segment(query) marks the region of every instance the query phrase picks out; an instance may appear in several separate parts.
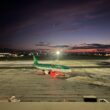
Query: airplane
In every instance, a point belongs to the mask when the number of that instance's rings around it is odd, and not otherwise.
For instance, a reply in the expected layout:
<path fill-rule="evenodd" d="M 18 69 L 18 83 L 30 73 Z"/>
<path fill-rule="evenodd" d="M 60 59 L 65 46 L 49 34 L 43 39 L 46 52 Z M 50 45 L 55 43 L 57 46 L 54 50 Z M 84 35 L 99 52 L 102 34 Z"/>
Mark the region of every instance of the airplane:
<path fill-rule="evenodd" d="M 67 66 L 61 65 L 51 64 L 47 64 L 39 63 L 37 57 L 34 53 L 32 53 L 33 57 L 34 66 L 37 68 L 42 70 L 47 73 L 48 72 L 51 70 L 52 71 L 59 71 L 64 73 L 71 72 L 71 68 Z"/>

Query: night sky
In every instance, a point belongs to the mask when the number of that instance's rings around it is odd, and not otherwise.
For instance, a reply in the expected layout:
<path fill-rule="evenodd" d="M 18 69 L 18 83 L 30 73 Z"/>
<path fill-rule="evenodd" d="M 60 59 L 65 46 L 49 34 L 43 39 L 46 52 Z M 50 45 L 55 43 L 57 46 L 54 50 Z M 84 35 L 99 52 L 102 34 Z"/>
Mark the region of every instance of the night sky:
<path fill-rule="evenodd" d="M 110 44 L 110 0 L 12 0 L 2 0 L 4 1 L 0 1 L 0 47 L 11 48 L 20 48 L 20 49 L 24 48 L 31 49 L 35 48 L 35 44 L 39 42 L 44 42 L 49 43 L 52 45 L 73 45 L 85 43 L 93 43 Z"/>

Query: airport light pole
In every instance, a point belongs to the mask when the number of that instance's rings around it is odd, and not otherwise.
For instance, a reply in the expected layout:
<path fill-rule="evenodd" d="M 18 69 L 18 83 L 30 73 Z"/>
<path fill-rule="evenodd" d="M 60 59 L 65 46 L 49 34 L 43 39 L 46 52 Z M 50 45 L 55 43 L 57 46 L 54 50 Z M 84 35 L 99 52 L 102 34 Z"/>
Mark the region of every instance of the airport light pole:
<path fill-rule="evenodd" d="M 58 61 L 59 59 L 60 51 L 56 51 L 57 59 Z"/>

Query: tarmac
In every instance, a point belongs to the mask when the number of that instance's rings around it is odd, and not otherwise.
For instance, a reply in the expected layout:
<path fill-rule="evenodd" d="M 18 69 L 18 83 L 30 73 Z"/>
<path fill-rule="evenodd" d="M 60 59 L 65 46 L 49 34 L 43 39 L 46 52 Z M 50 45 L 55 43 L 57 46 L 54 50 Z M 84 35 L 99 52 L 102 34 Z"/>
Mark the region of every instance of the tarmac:
<path fill-rule="evenodd" d="M 69 75 L 69 77 L 65 78 L 56 78 L 54 79 L 52 78 L 48 75 L 41 75 L 38 73 L 42 72 L 33 67 L 32 62 L 33 61 L 9 61 L 11 62 L 6 61 L 2 61 L 1 63 L 0 61 L 0 102 L 8 102 L 8 99 L 13 96 L 14 96 L 19 100 L 22 102 L 83 102 L 83 96 L 95 96 L 100 99 L 105 99 L 109 101 L 110 101 L 110 68 L 86 68 L 86 66 L 91 66 L 89 67 L 96 66 L 96 61 L 95 61 L 89 65 L 84 65 L 89 61 L 86 61 L 85 64 L 83 60 L 82 62 L 84 63 L 75 62 L 72 65 L 72 61 L 65 61 L 67 65 L 72 66 L 72 73 L 68 73 Z M 73 68 L 76 67 L 78 66 L 81 68 Z M 47 63 L 47 60 L 46 62 L 43 63 Z M 62 63 L 61 61 L 60 64 Z"/>

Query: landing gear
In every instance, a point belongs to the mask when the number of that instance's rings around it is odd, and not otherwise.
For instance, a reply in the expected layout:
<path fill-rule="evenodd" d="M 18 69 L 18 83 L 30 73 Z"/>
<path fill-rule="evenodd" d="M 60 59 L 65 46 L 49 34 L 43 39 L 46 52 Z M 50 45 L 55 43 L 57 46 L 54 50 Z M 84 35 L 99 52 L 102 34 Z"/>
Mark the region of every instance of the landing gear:
<path fill-rule="evenodd" d="M 45 75 L 48 75 L 49 73 L 49 71 L 47 70 L 42 70 Z"/>

